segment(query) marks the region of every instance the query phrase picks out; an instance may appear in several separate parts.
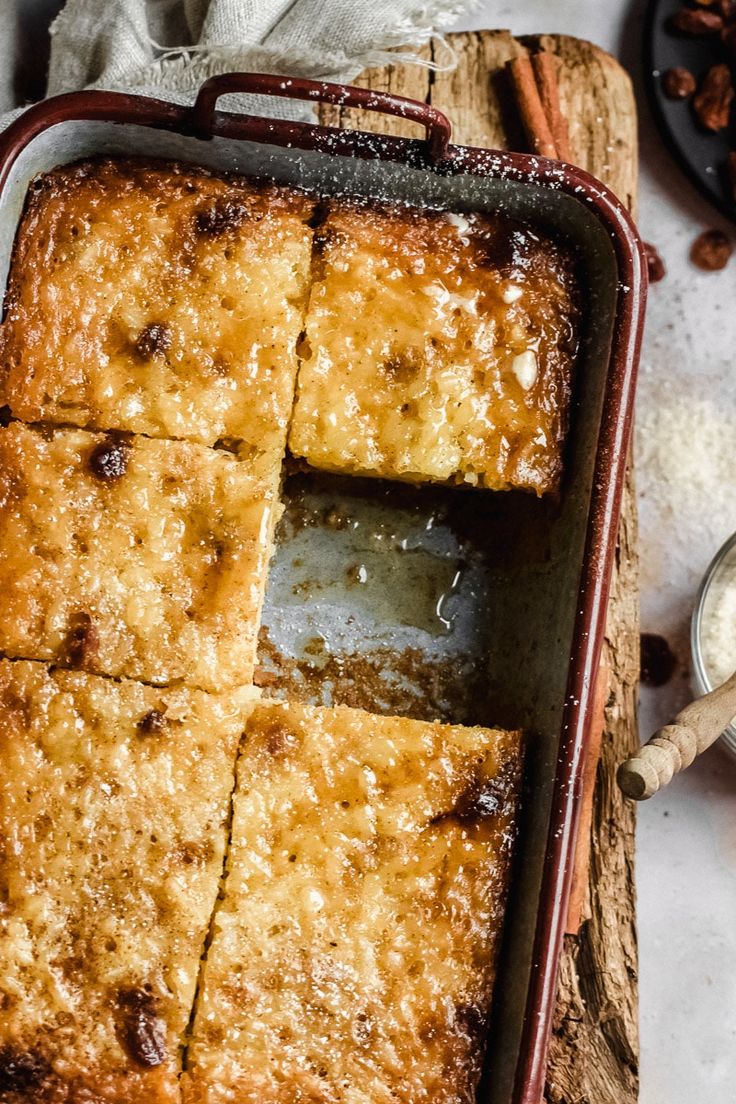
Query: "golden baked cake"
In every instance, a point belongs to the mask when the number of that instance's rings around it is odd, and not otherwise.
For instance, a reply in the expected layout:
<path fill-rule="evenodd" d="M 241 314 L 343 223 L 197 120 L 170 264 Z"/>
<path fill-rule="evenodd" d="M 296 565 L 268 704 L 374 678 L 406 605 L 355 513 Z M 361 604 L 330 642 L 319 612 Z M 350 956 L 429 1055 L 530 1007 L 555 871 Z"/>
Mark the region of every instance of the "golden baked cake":
<path fill-rule="evenodd" d="M 239 765 L 224 898 L 217 908 L 182 1083 L 185 1104 L 294 1104 L 295 1100 L 317 1104 L 470 1104 L 478 1078 L 514 831 L 520 768 L 520 734 L 376 716 L 344 707 L 328 709 L 264 701 L 250 715 Z"/>
<path fill-rule="evenodd" d="M 0 1100 L 5 1104 L 172 1104 L 179 1099 L 181 1049 L 188 1023 L 205 940 L 222 870 L 235 757 L 249 703 L 246 693 L 218 697 L 183 689 L 161 690 L 23 662 L 0 660 Z"/>
<path fill-rule="evenodd" d="M 179 680 L 211 691 L 248 682 L 252 677 L 258 626 L 276 509 L 273 490 L 251 477 L 248 466 L 227 452 L 185 442 L 100 434 L 76 429 L 38 429 L 12 422 L 0 432 L 0 652 L 12 657 L 37 659 L 107 675 L 132 677 L 161 686 Z"/>
<path fill-rule="evenodd" d="M 315 264 L 289 445 L 293 453 L 317 468 L 410 481 L 447 481 L 495 489 L 520 488 L 541 494 L 559 486 L 578 331 L 574 257 L 547 237 L 499 215 L 459 215 L 348 201 L 333 201 L 323 225 L 315 233 Z"/>
<path fill-rule="evenodd" d="M 296 367 L 295 344 L 302 327 L 310 257 L 312 200 L 295 191 L 233 177 L 219 178 L 196 166 L 128 160 L 85 162 L 55 170 L 33 183 L 15 245 L 0 345 L 3 402 L 23 421 L 43 421 L 193 440 L 210 445 L 222 437 L 243 442 L 245 454 L 270 464 L 281 459 L 292 402 Z"/>

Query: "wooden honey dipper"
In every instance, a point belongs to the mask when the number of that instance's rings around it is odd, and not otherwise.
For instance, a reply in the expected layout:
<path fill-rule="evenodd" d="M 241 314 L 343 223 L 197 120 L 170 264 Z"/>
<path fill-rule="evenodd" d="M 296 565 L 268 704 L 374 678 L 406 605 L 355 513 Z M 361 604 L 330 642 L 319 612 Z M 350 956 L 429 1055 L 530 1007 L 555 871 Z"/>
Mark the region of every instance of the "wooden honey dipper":
<path fill-rule="evenodd" d="M 626 796 L 638 800 L 647 799 L 669 783 L 674 775 L 689 766 L 697 756 L 713 744 L 736 715 L 736 671 L 726 682 L 688 705 L 679 712 L 673 723 L 662 728 L 640 749 L 638 755 L 623 762 L 616 773 L 619 787 Z"/>

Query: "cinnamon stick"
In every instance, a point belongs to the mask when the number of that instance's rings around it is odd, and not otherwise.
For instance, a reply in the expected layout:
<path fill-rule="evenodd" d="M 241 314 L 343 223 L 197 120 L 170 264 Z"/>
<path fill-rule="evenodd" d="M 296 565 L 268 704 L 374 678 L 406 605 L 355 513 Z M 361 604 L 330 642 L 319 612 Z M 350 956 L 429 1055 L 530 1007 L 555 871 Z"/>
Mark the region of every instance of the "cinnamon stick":
<path fill-rule="evenodd" d="M 549 52 L 542 51 L 532 55 L 531 62 L 542 107 L 557 150 L 557 156 L 560 160 L 571 162 L 571 153 L 568 124 L 562 112 L 559 97 L 556 62 Z"/>
<path fill-rule="evenodd" d="M 510 60 L 506 66 L 517 112 L 524 129 L 530 151 L 541 156 L 568 161 L 572 158 L 567 122 L 561 110 L 559 95 L 556 64 L 551 54 L 544 50 L 532 55 L 521 55 Z"/>
<path fill-rule="evenodd" d="M 554 159 L 558 158 L 557 147 L 541 99 L 532 63 L 528 55 L 521 55 L 510 60 L 506 65 L 516 105 L 531 151 L 538 155 Z"/>

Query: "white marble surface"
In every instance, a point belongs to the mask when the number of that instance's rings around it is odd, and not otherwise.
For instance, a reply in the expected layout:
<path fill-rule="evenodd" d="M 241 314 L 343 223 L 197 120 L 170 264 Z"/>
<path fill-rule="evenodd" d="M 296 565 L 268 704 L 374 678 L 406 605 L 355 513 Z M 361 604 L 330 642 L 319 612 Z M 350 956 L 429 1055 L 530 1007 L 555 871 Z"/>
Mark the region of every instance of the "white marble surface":
<path fill-rule="evenodd" d="M 722 274 L 702 274 L 687 261 L 690 242 L 702 229 L 726 225 L 692 191 L 655 135 L 638 87 L 642 115 L 640 225 L 644 237 L 658 245 L 668 268 L 667 278 L 651 290 L 638 400 L 638 472 L 642 545 L 642 623 L 645 630 L 661 633 L 676 647 L 681 666 L 671 684 L 661 691 L 646 691 L 641 702 L 641 728 L 647 736 L 687 699 L 687 627 L 699 579 L 721 542 L 736 529 L 736 473 L 732 444 L 736 421 L 736 258 Z M 664 793 L 640 808 L 637 842 L 637 873 L 641 1003 L 641 1104 L 732 1104 L 736 1097 L 736 762 L 717 749 L 707 754 Z M 625 0 L 525 0 L 524 4 L 496 1 L 482 4 L 475 15 L 458 23 L 458 29 L 504 26 L 516 33 L 561 32 L 589 38 L 621 58 L 636 75 L 640 59 L 642 4 Z M 653 434 L 661 444 L 656 459 L 650 455 Z M 673 426 L 669 442 L 663 426 Z"/>

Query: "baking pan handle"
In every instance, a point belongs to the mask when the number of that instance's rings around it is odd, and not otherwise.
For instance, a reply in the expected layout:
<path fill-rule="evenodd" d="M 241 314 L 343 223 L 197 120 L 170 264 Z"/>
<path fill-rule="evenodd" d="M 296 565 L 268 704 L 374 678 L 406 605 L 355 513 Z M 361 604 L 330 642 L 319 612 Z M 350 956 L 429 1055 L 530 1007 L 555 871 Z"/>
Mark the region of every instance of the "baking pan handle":
<path fill-rule="evenodd" d="M 283 77 L 265 74 L 227 73 L 211 77 L 202 84 L 192 109 L 192 125 L 197 136 L 204 139 L 212 139 L 217 99 L 222 95 L 230 93 L 247 93 L 303 100 L 315 103 L 324 102 L 339 106 L 370 110 L 415 122 L 425 129 L 430 160 L 435 163 L 447 160 L 451 134 L 450 120 L 435 108 L 422 102 L 364 88 L 298 78 Z"/>

